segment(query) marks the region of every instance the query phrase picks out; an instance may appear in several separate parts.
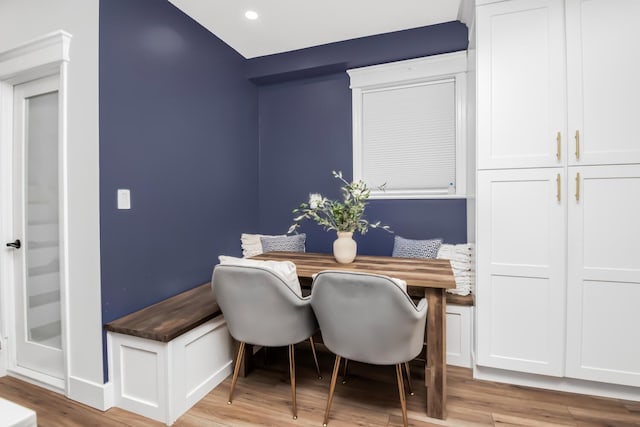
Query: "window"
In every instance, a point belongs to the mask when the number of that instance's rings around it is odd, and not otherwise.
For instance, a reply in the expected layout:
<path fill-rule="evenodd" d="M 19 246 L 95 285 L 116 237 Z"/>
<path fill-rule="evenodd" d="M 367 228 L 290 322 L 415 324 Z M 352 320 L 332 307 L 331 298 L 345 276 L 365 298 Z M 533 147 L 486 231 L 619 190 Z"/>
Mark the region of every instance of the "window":
<path fill-rule="evenodd" d="M 349 70 L 353 101 L 353 139 L 354 179 L 363 179 L 372 189 L 371 198 L 402 198 L 459 197 L 465 195 L 466 180 L 465 171 L 466 52 L 460 52 Z M 386 191 L 376 190 L 384 183 Z"/>

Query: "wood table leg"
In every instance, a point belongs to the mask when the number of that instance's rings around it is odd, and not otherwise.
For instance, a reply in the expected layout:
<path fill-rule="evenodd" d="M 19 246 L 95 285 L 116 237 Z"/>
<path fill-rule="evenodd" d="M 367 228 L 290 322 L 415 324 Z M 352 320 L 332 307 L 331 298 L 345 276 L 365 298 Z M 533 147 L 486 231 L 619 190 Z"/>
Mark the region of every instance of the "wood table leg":
<path fill-rule="evenodd" d="M 445 289 L 435 288 L 425 288 L 425 294 L 428 304 L 427 319 L 425 331 L 426 353 L 425 377 L 427 416 L 435 418 L 442 419 L 446 419 L 446 298 Z"/>

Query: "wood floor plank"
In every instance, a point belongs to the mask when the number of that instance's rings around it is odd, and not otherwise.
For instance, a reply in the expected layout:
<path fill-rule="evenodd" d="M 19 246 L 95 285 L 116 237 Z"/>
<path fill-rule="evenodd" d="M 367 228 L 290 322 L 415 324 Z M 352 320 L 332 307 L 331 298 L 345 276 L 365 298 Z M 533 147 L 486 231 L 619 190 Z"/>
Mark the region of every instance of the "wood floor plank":
<path fill-rule="evenodd" d="M 493 417 L 495 426 L 517 426 L 540 427 L 557 427 L 576 426 L 575 420 L 567 420 L 567 422 L 557 423 L 550 420 L 545 420 L 538 417 L 532 417 L 500 413 L 494 412 Z"/>
<path fill-rule="evenodd" d="M 560 403 L 552 403 L 538 401 L 534 399 L 523 399 L 518 397 L 502 396 L 496 400 L 496 396 L 489 395 L 485 392 L 479 391 L 460 390 L 457 395 L 462 403 L 462 406 L 467 408 L 474 407 L 479 409 L 485 407 L 490 407 L 492 412 L 497 412 L 506 416 L 522 417 L 542 423 L 551 423 L 555 425 L 575 425 L 573 418 L 566 406 Z M 450 399 L 454 399 L 453 395 Z"/>
<path fill-rule="evenodd" d="M 471 370 L 450 366 L 447 372 L 448 386 L 448 418 L 444 421 L 427 417 L 424 409 L 425 387 L 416 387 L 420 382 L 420 369 L 413 369 L 415 396 L 407 396 L 407 412 L 410 426 L 417 427 L 449 426 L 454 427 L 513 426 L 640 427 L 640 403 L 535 389 L 472 379 Z M 269 358 L 272 362 L 264 366 L 259 366 L 247 378 L 239 378 L 232 405 L 227 404 L 231 379 L 227 379 L 173 424 L 179 427 L 238 427 L 265 426 L 320 427 L 323 421 L 333 356 L 324 351 L 319 352 L 320 364 L 324 378 L 318 381 L 308 347 L 301 346 L 296 351 L 298 420 L 292 420 L 288 371 L 287 352 L 274 349 Z M 393 367 L 379 367 L 352 363 L 346 385 L 338 382 L 331 412 L 329 427 L 399 427 L 403 425 Z M 165 425 L 117 408 L 102 412 L 70 400 L 63 396 L 10 377 L 1 377 L 0 382 L 0 396 L 36 411 L 40 427 L 84 427 L 88 426 L 123 427 L 159 427 Z"/>
<path fill-rule="evenodd" d="M 593 409 L 569 407 L 569 411 L 576 420 L 592 422 L 594 421 L 603 422 L 611 422 L 628 423 L 638 425 L 640 425 L 640 415 L 632 413 L 628 411 L 620 412 L 622 411 L 613 411 L 603 412 L 597 409 Z"/>

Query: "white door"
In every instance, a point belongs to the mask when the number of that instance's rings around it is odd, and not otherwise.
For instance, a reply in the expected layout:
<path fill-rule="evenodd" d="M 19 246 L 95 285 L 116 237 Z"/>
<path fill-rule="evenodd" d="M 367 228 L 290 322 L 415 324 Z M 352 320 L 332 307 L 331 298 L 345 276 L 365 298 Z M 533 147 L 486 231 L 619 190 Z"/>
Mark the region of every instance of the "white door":
<path fill-rule="evenodd" d="M 569 221 L 568 226 L 568 280 L 567 353 L 566 372 L 569 377 L 640 387 L 640 311 L 638 304 L 640 297 L 640 165 L 623 165 L 619 166 L 602 166 L 570 167 L 568 172 L 571 189 L 571 197 L 568 202 Z"/>
<path fill-rule="evenodd" d="M 567 56 L 568 78 L 568 129 L 570 136 L 569 164 L 579 165 L 640 163 L 640 133 L 637 128 L 640 111 L 640 78 L 640 50 L 638 46 L 637 22 L 640 17 L 640 0 L 567 0 Z"/>
<path fill-rule="evenodd" d="M 62 345 L 60 265 L 60 208 L 59 161 L 60 155 L 59 132 L 59 77 L 55 76 L 14 86 L 14 133 L 13 206 L 14 242 L 7 242 L 7 247 L 13 250 L 14 263 L 15 329 L 15 357 L 9 367 L 15 371 L 57 385 L 64 376 L 64 369 Z"/>
<path fill-rule="evenodd" d="M 558 0 L 514 0 L 484 5 L 477 7 L 476 21 L 477 49 L 477 108 L 478 169 L 486 169 L 559 166 L 563 164 L 566 150 L 564 19 L 563 2 Z"/>
<path fill-rule="evenodd" d="M 564 368 L 565 296 L 564 276 L 565 272 L 565 220 L 567 197 L 565 190 L 565 173 L 563 168 L 546 168 L 490 171 L 479 171 L 477 185 L 477 300 L 478 365 L 562 377 Z"/>

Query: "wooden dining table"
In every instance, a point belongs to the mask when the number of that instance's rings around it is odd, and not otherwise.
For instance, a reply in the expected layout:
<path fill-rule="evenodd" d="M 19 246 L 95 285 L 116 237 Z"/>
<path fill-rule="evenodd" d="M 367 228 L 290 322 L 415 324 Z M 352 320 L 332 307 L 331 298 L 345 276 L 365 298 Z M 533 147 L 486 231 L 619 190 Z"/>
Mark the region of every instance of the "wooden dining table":
<path fill-rule="evenodd" d="M 339 265 L 331 254 L 286 252 L 269 252 L 251 258 L 256 260 L 291 261 L 296 265 L 298 277 L 310 280 L 314 274 L 324 270 L 335 270 L 352 271 L 379 274 L 401 279 L 407 282 L 408 287 L 421 288 L 428 303 L 427 318 L 425 330 L 426 355 L 425 363 L 426 411 L 429 417 L 446 419 L 446 289 L 455 287 L 455 281 L 449 260 L 404 258 L 381 256 L 358 255 L 353 263 Z"/>

